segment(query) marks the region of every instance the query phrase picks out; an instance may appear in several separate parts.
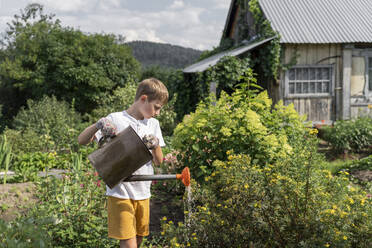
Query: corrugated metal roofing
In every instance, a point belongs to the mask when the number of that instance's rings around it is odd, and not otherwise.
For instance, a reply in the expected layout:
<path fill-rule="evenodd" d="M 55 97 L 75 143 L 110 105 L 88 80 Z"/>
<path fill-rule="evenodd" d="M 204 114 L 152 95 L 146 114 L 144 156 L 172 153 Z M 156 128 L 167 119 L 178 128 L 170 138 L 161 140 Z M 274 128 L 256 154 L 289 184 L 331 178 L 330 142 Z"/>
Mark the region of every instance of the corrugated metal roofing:
<path fill-rule="evenodd" d="M 205 71 L 205 70 L 214 65 L 217 64 L 220 59 L 225 56 L 236 56 L 248 51 L 261 45 L 268 42 L 276 37 L 272 37 L 264 40 L 259 41 L 251 43 L 241 47 L 235 49 L 222 52 L 214 55 L 198 62 L 187 67 L 182 71 L 185 73 L 192 73 Z"/>
<path fill-rule="evenodd" d="M 281 43 L 372 43 L 372 0 L 259 0 L 260 5 L 266 17 L 272 24 L 272 28 L 280 33 L 281 37 Z"/>

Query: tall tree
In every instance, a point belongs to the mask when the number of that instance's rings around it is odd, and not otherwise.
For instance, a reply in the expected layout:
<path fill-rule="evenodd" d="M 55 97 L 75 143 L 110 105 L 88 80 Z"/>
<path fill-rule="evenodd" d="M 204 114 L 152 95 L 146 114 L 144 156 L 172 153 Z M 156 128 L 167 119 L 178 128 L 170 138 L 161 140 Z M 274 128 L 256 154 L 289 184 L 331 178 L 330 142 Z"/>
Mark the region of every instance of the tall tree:
<path fill-rule="evenodd" d="M 19 15 L 15 15 L 13 21 L 8 24 L 8 29 L 1 42 L 2 46 L 0 53 L 0 104 L 4 104 L 3 113 L 8 119 L 16 114 L 20 107 L 26 104 L 27 99 L 39 100 L 45 95 L 55 95 L 58 99 L 70 102 L 74 101 L 76 109 L 82 113 L 91 112 L 107 93 L 136 80 L 139 74 L 140 66 L 133 56 L 130 48 L 124 44 L 124 38 L 108 34 L 87 34 L 69 27 L 63 27 L 58 19 L 51 15 L 44 14 L 42 5 L 36 4 L 30 4 Z"/>

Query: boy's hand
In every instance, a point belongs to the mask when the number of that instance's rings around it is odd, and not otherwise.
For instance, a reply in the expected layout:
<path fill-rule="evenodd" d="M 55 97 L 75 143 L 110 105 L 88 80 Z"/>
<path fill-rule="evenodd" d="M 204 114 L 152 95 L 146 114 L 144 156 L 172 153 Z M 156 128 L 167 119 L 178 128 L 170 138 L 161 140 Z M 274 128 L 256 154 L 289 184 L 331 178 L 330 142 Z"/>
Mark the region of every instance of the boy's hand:
<path fill-rule="evenodd" d="M 105 118 L 101 118 L 100 120 L 96 122 L 96 128 L 100 130 L 101 130 L 103 137 L 115 137 L 116 135 L 116 127 L 109 119 Z"/>
<path fill-rule="evenodd" d="M 145 144 L 149 150 L 154 149 L 158 146 L 159 146 L 159 139 L 155 136 L 151 134 L 149 135 L 145 135 L 142 139 Z"/>

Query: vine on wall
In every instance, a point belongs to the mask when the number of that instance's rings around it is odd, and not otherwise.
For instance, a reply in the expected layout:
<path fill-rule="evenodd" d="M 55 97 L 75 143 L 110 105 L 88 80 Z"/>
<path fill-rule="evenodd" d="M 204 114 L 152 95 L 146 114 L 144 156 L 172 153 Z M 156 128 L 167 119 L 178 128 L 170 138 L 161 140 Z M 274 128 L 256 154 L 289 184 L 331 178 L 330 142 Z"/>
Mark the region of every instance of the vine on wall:
<path fill-rule="evenodd" d="M 271 37 L 276 36 L 269 44 L 259 49 L 260 65 L 265 77 L 277 79 L 279 75 L 279 68 L 281 67 L 280 54 L 281 56 L 280 36 L 277 32 L 273 30 L 269 21 L 265 17 L 259 5 L 259 0 L 240 0 L 239 3 L 245 5 L 248 1 L 249 10 L 253 16 L 254 21 L 255 25 L 255 33 L 262 39 Z M 244 22 L 238 25 L 247 25 Z"/>

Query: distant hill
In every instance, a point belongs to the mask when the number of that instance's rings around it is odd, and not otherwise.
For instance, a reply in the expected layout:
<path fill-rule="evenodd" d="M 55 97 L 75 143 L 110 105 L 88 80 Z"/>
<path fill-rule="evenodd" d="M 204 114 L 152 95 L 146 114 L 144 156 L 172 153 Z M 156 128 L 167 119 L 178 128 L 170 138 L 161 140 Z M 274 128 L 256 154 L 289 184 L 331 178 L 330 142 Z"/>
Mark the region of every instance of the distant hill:
<path fill-rule="evenodd" d="M 132 48 L 133 52 L 133 56 L 141 63 L 143 67 L 146 67 L 154 65 L 158 65 L 164 67 L 169 67 L 179 69 L 185 68 L 187 66 L 197 61 L 200 56 L 202 51 L 189 48 L 185 48 L 180 46 L 168 44 L 159 43 L 144 41 L 134 41 L 125 43 Z"/>

